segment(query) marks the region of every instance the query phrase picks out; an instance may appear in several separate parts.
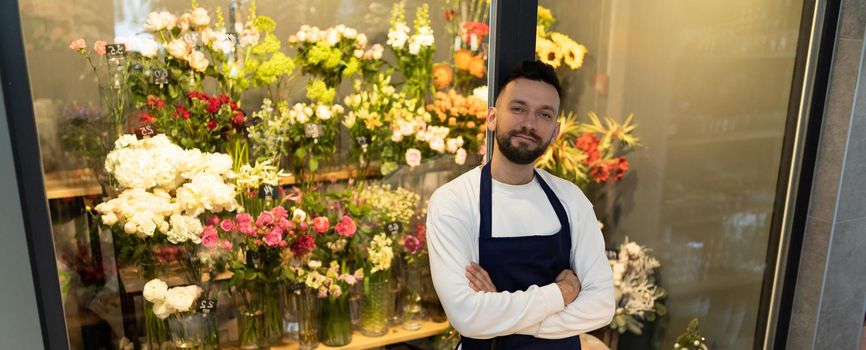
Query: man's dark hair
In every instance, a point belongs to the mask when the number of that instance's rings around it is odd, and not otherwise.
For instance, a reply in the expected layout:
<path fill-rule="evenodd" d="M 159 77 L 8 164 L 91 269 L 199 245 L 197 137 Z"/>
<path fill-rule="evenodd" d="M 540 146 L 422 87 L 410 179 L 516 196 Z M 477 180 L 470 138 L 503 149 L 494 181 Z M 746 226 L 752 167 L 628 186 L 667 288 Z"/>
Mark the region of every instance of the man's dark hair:
<path fill-rule="evenodd" d="M 499 95 L 510 82 L 520 78 L 543 82 L 552 85 L 556 90 L 561 102 L 562 96 L 561 85 L 553 67 L 540 61 L 536 60 L 534 61 L 525 61 L 520 65 L 514 68 L 500 85 L 496 95 L 495 101 L 497 100 Z"/>

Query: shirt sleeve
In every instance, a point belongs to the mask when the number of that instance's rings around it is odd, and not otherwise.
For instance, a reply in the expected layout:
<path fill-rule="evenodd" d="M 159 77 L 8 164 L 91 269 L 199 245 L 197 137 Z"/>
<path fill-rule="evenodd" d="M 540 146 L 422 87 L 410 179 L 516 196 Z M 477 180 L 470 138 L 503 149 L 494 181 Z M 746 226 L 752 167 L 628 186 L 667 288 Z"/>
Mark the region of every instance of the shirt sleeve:
<path fill-rule="evenodd" d="M 460 212 L 466 203 L 461 204 L 451 192 L 444 188 L 436 191 L 431 198 L 428 207 L 427 227 L 429 256 L 433 282 L 441 303 L 452 325 L 460 334 L 471 338 L 484 339 L 513 334 L 520 330 L 537 324 L 547 317 L 563 310 L 564 305 L 559 287 L 555 284 L 543 286 L 530 286 L 526 291 L 489 293 L 476 292 L 471 289 L 465 276 L 465 267 L 472 261 L 477 262 L 476 240 L 467 211 Z"/>
<path fill-rule="evenodd" d="M 576 230 L 572 236 L 575 242 L 572 249 L 572 266 L 581 283 L 581 290 L 577 298 L 562 311 L 543 319 L 539 324 L 522 329 L 517 333 L 548 339 L 559 339 L 574 336 L 600 328 L 609 324 L 614 316 L 615 308 L 615 296 L 611 269 L 605 253 L 604 240 L 594 213 L 591 208 L 583 213 L 577 225 L 571 229 Z"/>

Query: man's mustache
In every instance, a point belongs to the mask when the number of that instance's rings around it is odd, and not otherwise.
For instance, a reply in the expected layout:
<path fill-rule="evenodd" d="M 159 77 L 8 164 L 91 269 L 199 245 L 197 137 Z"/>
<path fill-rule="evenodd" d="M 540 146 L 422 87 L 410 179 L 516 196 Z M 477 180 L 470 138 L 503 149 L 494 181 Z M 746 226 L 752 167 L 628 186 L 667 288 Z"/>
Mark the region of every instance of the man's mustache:
<path fill-rule="evenodd" d="M 531 138 L 535 141 L 540 144 L 542 140 L 541 137 L 534 133 L 525 129 L 521 129 L 523 130 L 516 130 L 509 133 L 509 138 L 517 136 L 525 136 Z"/>

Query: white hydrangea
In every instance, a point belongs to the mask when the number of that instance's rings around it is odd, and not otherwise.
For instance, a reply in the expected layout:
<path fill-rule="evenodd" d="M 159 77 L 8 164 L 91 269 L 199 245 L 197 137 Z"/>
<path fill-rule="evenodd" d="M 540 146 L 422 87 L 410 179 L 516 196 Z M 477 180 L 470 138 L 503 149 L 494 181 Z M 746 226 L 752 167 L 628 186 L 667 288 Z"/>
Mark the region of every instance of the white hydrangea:
<path fill-rule="evenodd" d="M 213 212 L 232 211 L 236 209 L 238 205 L 235 198 L 236 193 L 234 184 L 227 184 L 221 176 L 208 172 L 200 172 L 192 180 L 178 189 L 176 197 L 178 206 L 183 210 L 186 215 L 195 216 L 200 215 L 206 211 Z"/>
<path fill-rule="evenodd" d="M 199 234 L 204 230 L 203 229 L 201 222 L 198 218 L 179 214 L 173 214 L 170 218 L 171 229 L 166 234 L 169 241 L 174 244 L 177 244 L 190 241 L 198 245 L 201 241 Z"/>
<path fill-rule="evenodd" d="M 156 229 L 164 233 L 168 231 L 168 224 L 165 218 L 180 211 L 177 205 L 171 202 L 171 197 L 164 191 L 148 192 L 142 189 L 130 189 L 121 193 L 118 197 L 97 205 L 94 209 L 102 215 L 103 223 L 110 226 L 116 224 L 124 228 L 125 233 L 143 236 L 152 236 Z"/>

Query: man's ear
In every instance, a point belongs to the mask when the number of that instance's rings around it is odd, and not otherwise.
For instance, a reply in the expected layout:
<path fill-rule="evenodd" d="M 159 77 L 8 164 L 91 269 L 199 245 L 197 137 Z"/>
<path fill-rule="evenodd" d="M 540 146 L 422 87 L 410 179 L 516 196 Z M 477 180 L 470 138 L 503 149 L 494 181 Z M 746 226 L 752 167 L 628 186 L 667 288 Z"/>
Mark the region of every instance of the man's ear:
<path fill-rule="evenodd" d="M 491 106 L 488 110 L 487 121 L 487 130 L 492 131 L 490 132 L 495 132 L 496 124 L 496 113 L 497 111 L 495 106 Z"/>

